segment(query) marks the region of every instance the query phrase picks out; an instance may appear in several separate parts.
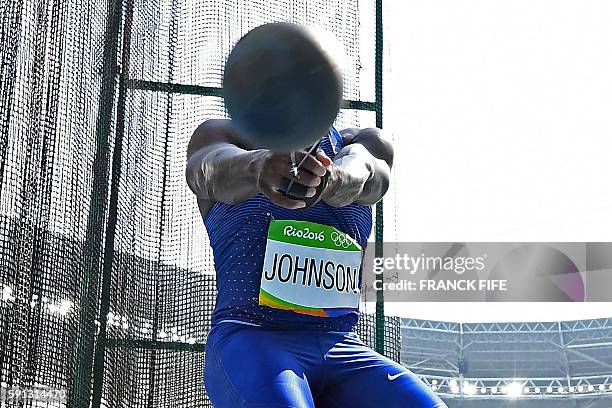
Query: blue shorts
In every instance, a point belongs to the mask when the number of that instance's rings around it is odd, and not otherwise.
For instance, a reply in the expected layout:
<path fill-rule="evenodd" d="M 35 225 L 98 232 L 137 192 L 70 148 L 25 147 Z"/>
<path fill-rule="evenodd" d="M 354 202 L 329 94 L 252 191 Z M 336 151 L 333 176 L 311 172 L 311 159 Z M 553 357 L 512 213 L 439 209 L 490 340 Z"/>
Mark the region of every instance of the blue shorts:
<path fill-rule="evenodd" d="M 272 408 L 324 408 L 359 408 L 380 407 L 441 408 L 447 406 L 425 384 L 403 366 L 375 352 L 362 343 L 355 333 L 303 331 L 280 331 L 234 323 L 223 322 L 216 325 L 209 334 L 206 349 L 205 374 L 205 388 L 215 408 L 261 407 Z"/>

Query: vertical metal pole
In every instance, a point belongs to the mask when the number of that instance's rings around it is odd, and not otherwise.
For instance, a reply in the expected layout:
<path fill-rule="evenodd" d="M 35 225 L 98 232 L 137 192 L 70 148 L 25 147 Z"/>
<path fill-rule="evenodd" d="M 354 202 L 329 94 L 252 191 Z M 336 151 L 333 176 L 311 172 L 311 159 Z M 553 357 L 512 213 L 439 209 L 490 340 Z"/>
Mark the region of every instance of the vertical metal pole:
<path fill-rule="evenodd" d="M 565 371 L 565 377 L 566 385 L 568 389 L 571 385 L 571 372 L 567 350 L 568 351 L 565 340 L 564 332 L 561 325 L 561 322 L 557 322 L 557 330 L 558 332 L 561 351 L 561 360 L 563 367 Z"/>
<path fill-rule="evenodd" d="M 101 249 L 105 238 L 104 229 L 107 204 L 110 148 L 110 137 L 112 129 L 114 103 L 118 70 L 117 60 L 118 44 L 122 12 L 122 0 L 109 0 L 108 5 L 104 41 L 103 60 L 98 113 L 96 125 L 96 150 L 92 168 L 93 182 L 86 235 L 83 252 L 83 272 L 81 284 L 85 292 L 79 306 L 78 342 L 75 352 L 75 373 L 68 400 L 68 407 L 81 408 L 89 405 L 91 396 L 93 355 L 96 344 L 96 326 L 94 322 L 98 308 L 101 261 Z M 99 324 L 105 324 L 105 317 Z"/>
<path fill-rule="evenodd" d="M 128 87 L 127 82 L 129 74 L 129 69 L 131 34 L 133 15 L 133 0 L 127 0 L 125 6 L 125 14 L 124 18 L 121 61 L 121 73 L 117 72 L 119 80 L 116 115 L 115 142 L 112 158 L 112 168 L 110 184 L 109 211 L 105 232 L 106 238 L 104 248 L 104 257 L 102 277 L 102 286 L 100 296 L 100 306 L 99 317 L 100 325 L 94 357 L 93 373 L 92 408 L 99 408 L 101 404 L 104 376 L 104 361 L 107 339 L 107 328 L 106 324 L 110 306 L 110 289 L 112 277 L 112 270 L 114 259 L 114 247 L 118 210 L 119 190 L 125 121 L 125 104 Z M 117 29 L 115 42 L 119 42 L 121 33 Z M 118 4 L 118 14 L 122 13 L 121 4 Z"/>
<path fill-rule="evenodd" d="M 375 0 L 376 29 L 375 52 L 375 92 L 376 114 L 376 125 L 379 129 L 383 127 L 383 28 L 382 21 L 383 15 L 382 4 L 382 0 Z M 383 290 L 379 289 L 376 295 L 376 351 L 381 354 L 385 354 L 385 323 Z M 375 257 L 383 257 L 383 203 L 382 200 L 376 204 L 375 231 Z M 383 279 L 382 273 L 379 279 Z"/>

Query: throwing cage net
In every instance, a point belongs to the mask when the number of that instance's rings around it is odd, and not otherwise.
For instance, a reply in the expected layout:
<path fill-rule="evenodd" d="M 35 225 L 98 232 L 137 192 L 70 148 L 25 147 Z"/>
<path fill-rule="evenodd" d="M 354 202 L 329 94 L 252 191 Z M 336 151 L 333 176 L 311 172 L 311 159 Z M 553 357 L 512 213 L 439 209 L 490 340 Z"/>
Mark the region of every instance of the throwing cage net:
<path fill-rule="evenodd" d="M 371 32 L 365 34 L 376 44 L 376 74 L 366 80 L 375 90 L 375 101 L 362 101 L 363 80 L 360 39 L 364 33 L 363 1 L 353 0 L 225 0 L 88 0 L 13 0 L 0 3 L 0 386 L 4 388 L 46 386 L 68 390 L 67 407 L 209 407 L 203 384 L 204 352 L 215 297 L 214 264 L 195 199 L 184 180 L 186 146 L 195 127 L 208 118 L 225 117 L 221 86 L 223 63 L 233 44 L 248 30 L 269 21 L 289 21 L 324 28 L 334 33 L 345 48 L 345 107 L 338 119 L 337 127 L 382 125 L 380 54 L 382 9 L 379 1 L 371 5 Z M 399 320 L 388 318 L 383 322 L 380 315 L 364 315 L 357 328 L 365 342 L 399 360 Z M 382 210 L 379 206 L 376 235 L 382 237 Z M 24 402 L 18 406 L 46 406 Z"/>

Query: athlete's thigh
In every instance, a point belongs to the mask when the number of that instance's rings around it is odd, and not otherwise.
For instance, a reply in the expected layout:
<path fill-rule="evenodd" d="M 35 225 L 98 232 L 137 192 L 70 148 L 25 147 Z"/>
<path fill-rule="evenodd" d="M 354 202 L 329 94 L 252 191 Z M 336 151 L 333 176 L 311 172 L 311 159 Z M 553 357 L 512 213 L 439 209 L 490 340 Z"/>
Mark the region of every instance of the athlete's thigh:
<path fill-rule="evenodd" d="M 314 404 L 309 384 L 309 378 L 302 362 L 287 349 L 287 340 L 281 337 L 279 333 L 269 332 L 259 328 L 240 327 L 236 324 L 222 324 L 212 330 L 207 343 L 205 369 L 205 384 L 207 392 L 214 406 L 219 408 L 232 407 L 309 408 L 313 408 Z"/>
<path fill-rule="evenodd" d="M 441 408 L 446 406 L 436 394 L 414 374 L 401 365 L 377 353 L 362 343 L 355 334 L 347 337 L 328 351 L 326 356 L 330 366 L 333 380 L 327 383 L 325 389 L 325 397 L 319 401 L 317 406 L 321 408 L 377 408 L 381 407 L 390 408 Z"/>

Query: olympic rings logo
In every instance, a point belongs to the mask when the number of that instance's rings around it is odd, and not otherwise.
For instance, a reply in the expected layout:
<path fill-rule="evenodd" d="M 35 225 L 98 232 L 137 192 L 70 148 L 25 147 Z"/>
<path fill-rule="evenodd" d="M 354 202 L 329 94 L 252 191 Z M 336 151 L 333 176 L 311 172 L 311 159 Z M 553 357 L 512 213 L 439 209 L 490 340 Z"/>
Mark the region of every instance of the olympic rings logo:
<path fill-rule="evenodd" d="M 346 234 L 342 234 L 335 231 L 334 230 L 331 234 L 331 239 L 334 244 L 339 247 L 345 248 L 345 249 L 349 247 L 351 243 L 348 239 L 347 240 Z"/>

